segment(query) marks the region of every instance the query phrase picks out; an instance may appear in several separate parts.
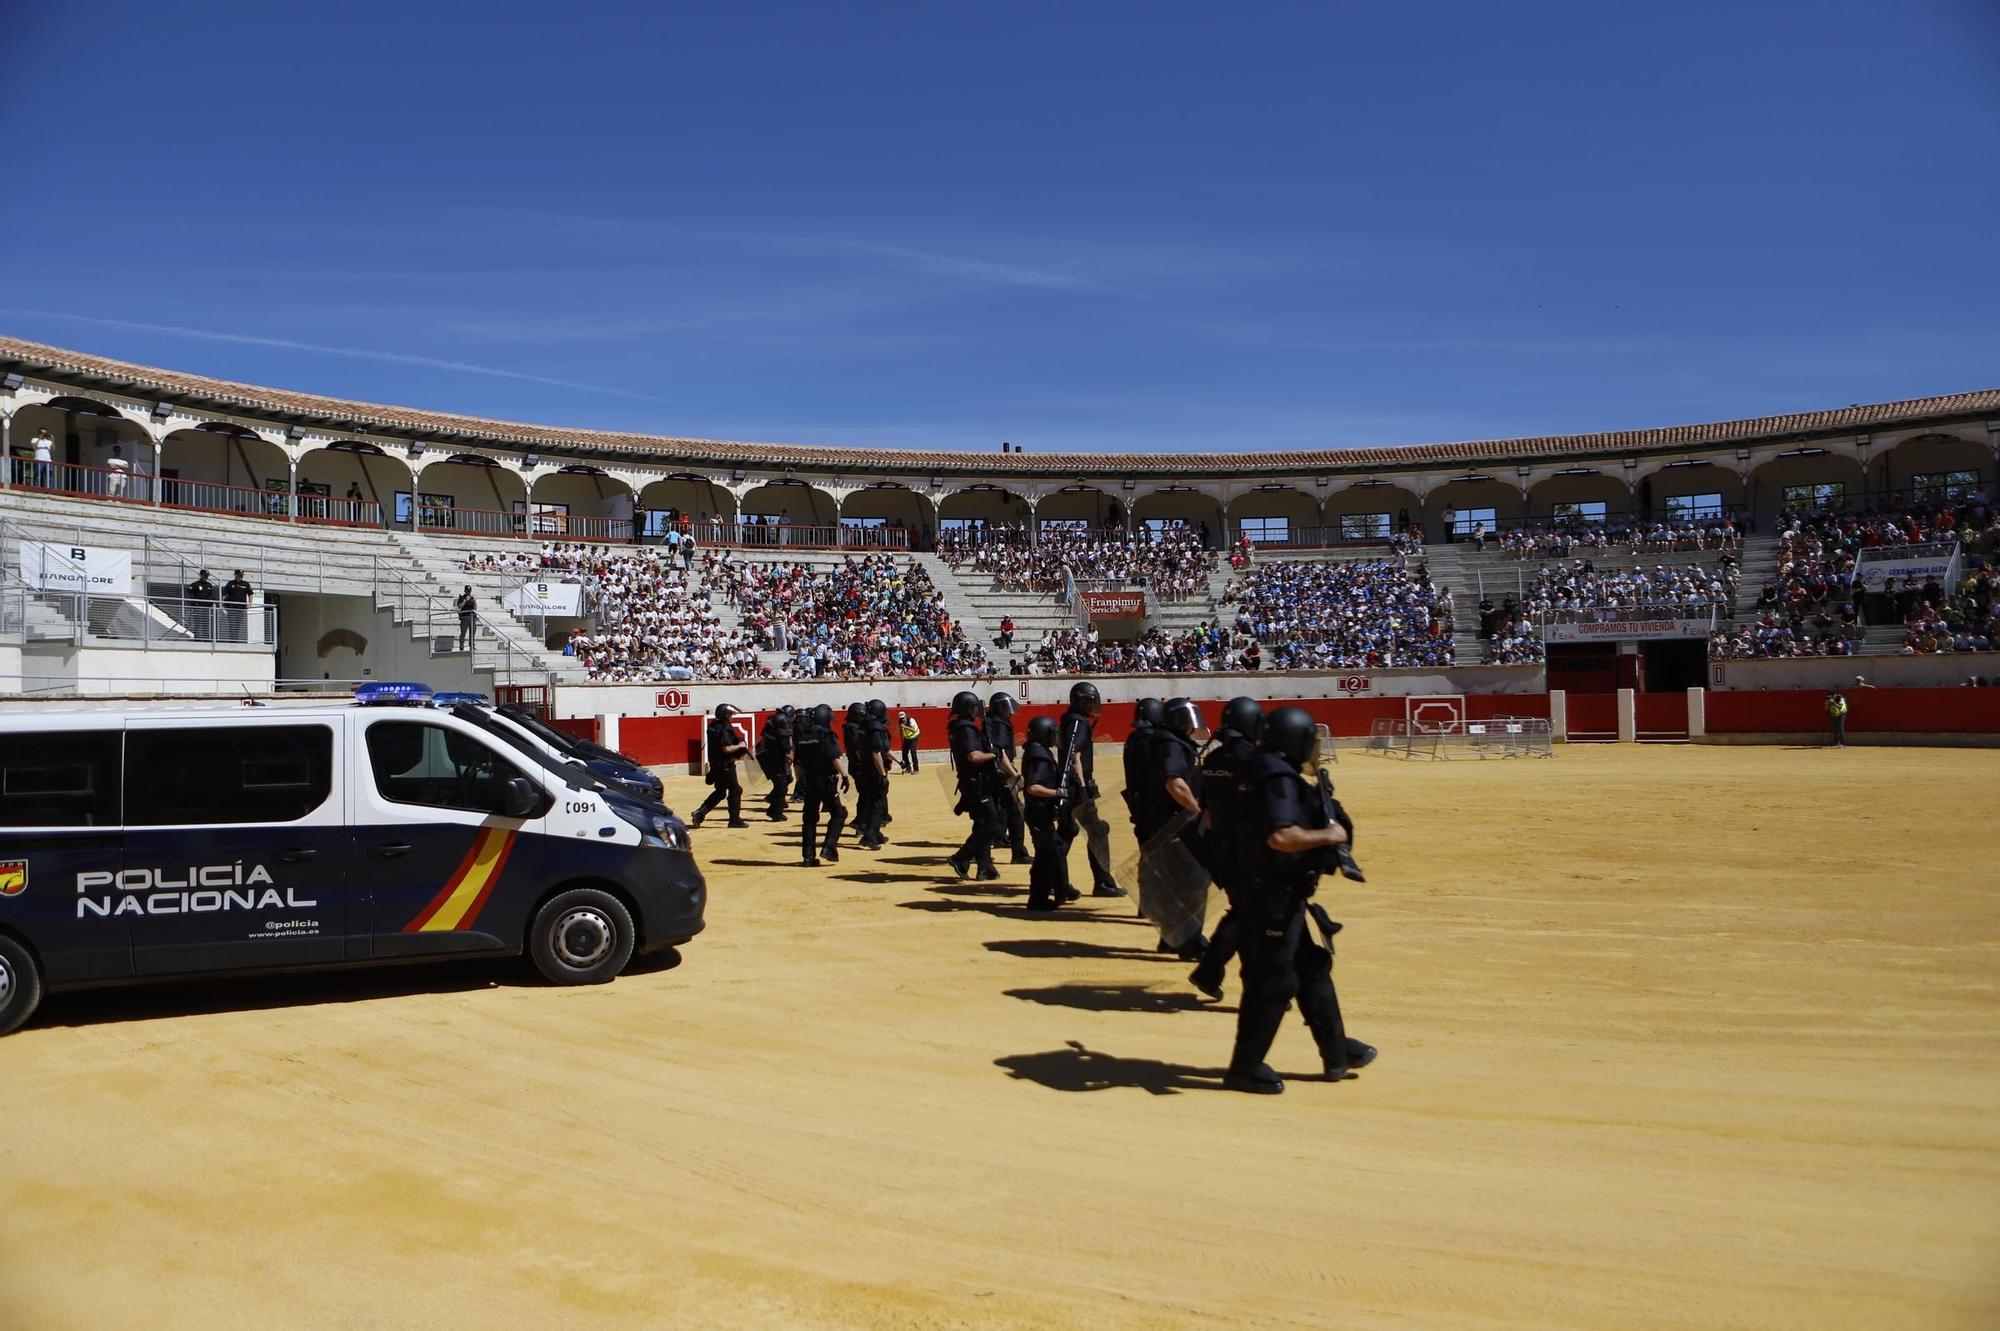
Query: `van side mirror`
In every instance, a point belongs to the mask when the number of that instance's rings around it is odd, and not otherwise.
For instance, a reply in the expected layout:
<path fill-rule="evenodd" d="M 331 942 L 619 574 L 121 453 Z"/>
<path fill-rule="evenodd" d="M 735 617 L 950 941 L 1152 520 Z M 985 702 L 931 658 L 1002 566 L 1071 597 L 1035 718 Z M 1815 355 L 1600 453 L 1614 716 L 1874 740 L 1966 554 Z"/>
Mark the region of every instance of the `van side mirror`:
<path fill-rule="evenodd" d="M 507 781 L 501 802 L 500 814 L 510 818 L 525 818 L 533 816 L 541 810 L 542 794 L 526 777 L 516 776 Z"/>

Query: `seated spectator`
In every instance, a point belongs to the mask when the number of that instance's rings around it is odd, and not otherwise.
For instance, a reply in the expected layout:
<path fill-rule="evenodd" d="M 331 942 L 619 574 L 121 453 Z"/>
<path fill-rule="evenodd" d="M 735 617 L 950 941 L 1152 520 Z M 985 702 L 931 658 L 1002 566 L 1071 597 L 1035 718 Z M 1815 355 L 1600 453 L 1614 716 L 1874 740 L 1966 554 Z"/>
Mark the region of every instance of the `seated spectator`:
<path fill-rule="evenodd" d="M 1257 565 L 1235 592 L 1237 631 L 1258 641 L 1275 669 L 1339 669 L 1388 666 L 1452 664 L 1455 657 L 1449 609 L 1441 608 L 1442 591 L 1431 584 L 1426 566 L 1419 564 L 1413 573 L 1398 561 L 1373 560 L 1336 562 L 1272 561 Z"/>
<path fill-rule="evenodd" d="M 766 564 L 737 561 L 726 553 L 704 556 L 705 586 L 714 586 L 738 608 L 745 631 L 767 649 L 789 653 L 779 673 L 789 677 L 873 678 L 983 675 L 995 669 L 944 608 L 942 597 L 922 565 L 883 554 L 847 557 L 837 564 L 804 562 Z"/>

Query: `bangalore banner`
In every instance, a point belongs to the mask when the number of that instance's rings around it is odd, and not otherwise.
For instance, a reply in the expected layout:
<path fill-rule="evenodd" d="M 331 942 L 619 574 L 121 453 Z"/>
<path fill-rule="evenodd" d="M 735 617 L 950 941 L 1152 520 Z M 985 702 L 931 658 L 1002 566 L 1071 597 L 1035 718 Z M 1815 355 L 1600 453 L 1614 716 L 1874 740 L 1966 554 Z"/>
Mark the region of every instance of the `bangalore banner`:
<path fill-rule="evenodd" d="M 1108 591 L 1084 591 L 1080 593 L 1085 611 L 1094 620 L 1143 619 L 1147 612 L 1144 592 Z"/>
<path fill-rule="evenodd" d="M 21 546 L 22 576 L 27 585 L 35 589 L 104 595 L 129 595 L 132 590 L 132 558 L 130 552 L 78 546 L 61 546 L 38 542 L 23 542 Z"/>
<path fill-rule="evenodd" d="M 1543 629 L 1544 642 L 1565 643 L 1692 638 L 1707 638 L 1712 629 L 1709 619 L 1654 619 L 1575 623 L 1547 623 Z"/>
<path fill-rule="evenodd" d="M 537 615 L 577 616 L 581 614 L 581 584 L 570 582 L 552 582 L 537 581 L 526 583 L 503 598 L 504 608 L 517 614 Z"/>

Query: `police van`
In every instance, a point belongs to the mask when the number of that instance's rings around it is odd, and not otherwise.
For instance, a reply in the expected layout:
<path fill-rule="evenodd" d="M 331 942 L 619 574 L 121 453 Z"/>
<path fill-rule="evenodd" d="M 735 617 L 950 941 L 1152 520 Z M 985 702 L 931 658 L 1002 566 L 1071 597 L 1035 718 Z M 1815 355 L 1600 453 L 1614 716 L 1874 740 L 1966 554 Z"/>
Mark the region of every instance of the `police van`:
<path fill-rule="evenodd" d="M 636 797 L 468 704 L 438 709 L 423 685 L 366 685 L 353 704 L 262 707 L 33 709 L 0 713 L 0 1034 L 20 1026 L 49 989 L 198 973 L 357 964 L 439 956 L 526 954 L 554 984 L 607 983 L 637 954 L 685 943 L 703 928 L 706 890 L 683 823 L 662 805 Z"/>

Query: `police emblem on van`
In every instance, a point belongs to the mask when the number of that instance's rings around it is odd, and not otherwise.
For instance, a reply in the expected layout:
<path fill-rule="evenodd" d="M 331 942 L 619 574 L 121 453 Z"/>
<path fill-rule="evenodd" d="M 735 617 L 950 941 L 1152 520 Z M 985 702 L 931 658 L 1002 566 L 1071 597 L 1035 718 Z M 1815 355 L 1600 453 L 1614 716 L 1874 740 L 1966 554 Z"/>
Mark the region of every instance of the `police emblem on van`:
<path fill-rule="evenodd" d="M 28 878 L 28 862 L 24 859 L 0 861 L 0 896 L 17 896 L 26 889 Z"/>

